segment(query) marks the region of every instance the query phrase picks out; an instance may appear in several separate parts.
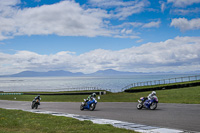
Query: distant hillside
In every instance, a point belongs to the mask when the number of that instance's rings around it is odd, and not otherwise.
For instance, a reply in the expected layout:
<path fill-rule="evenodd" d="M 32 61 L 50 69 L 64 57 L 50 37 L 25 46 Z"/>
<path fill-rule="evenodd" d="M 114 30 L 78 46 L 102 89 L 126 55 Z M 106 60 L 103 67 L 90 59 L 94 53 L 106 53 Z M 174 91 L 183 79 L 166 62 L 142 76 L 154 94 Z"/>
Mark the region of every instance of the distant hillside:
<path fill-rule="evenodd" d="M 98 76 L 103 75 L 124 75 L 137 74 L 144 74 L 140 72 L 125 72 L 117 71 L 112 69 L 108 69 L 106 70 L 100 70 L 96 72 L 91 74 L 92 75 L 98 75 L 96 76 L 100 75 Z"/>
<path fill-rule="evenodd" d="M 74 73 L 67 71 L 60 70 L 58 71 L 54 71 L 42 72 L 26 71 L 21 72 L 16 74 L 10 75 L 0 76 L 3 77 L 43 77 L 58 76 L 80 76 L 85 74 L 78 72 L 80 73 Z"/>
<path fill-rule="evenodd" d="M 24 71 L 16 74 L 8 75 L 4 75 L 0 76 L 1 77 L 43 77 L 58 76 L 56 77 L 63 76 L 98 76 L 115 75 L 128 75 L 145 74 L 174 74 L 174 72 L 170 71 L 172 72 L 151 72 L 147 73 L 139 72 L 127 72 L 117 71 L 112 69 L 109 69 L 105 70 L 100 70 L 96 72 L 89 74 L 85 74 L 80 72 L 74 73 L 67 71 L 60 70 L 58 71 L 39 72 L 31 71 Z"/>

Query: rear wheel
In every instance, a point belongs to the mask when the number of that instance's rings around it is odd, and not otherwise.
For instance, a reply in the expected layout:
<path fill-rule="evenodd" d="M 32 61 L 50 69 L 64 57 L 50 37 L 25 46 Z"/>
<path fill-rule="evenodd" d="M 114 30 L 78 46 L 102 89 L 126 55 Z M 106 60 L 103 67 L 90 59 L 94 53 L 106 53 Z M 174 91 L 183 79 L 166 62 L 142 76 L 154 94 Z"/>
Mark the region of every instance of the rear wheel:
<path fill-rule="evenodd" d="M 150 108 L 151 110 L 155 110 L 157 108 L 157 104 L 158 103 L 155 102 L 151 103 Z"/>
<path fill-rule="evenodd" d="M 137 109 L 139 109 L 139 110 L 143 108 L 143 107 L 142 103 L 138 103 L 137 105 Z"/>
<path fill-rule="evenodd" d="M 90 111 L 93 111 L 95 108 L 95 104 L 93 102 L 90 106 Z"/>

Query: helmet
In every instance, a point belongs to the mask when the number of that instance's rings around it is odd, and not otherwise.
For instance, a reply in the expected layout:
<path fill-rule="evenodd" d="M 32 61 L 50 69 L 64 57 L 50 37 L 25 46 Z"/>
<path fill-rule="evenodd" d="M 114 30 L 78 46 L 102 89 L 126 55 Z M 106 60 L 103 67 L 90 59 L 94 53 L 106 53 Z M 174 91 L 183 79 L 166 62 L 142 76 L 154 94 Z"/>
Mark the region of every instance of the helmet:
<path fill-rule="evenodd" d="M 93 93 L 92 96 L 95 97 L 96 97 L 96 93 Z"/>
<path fill-rule="evenodd" d="M 154 91 L 152 91 L 152 95 L 156 95 L 156 92 Z"/>

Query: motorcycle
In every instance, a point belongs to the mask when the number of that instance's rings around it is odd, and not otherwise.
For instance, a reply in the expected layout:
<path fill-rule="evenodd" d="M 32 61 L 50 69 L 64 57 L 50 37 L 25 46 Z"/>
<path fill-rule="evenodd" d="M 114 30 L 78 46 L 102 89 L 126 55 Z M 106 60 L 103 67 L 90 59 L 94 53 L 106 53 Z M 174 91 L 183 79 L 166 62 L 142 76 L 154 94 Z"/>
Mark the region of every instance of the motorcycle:
<path fill-rule="evenodd" d="M 84 100 L 85 102 L 82 102 L 80 106 L 80 110 L 89 109 L 87 110 L 93 111 L 95 109 L 97 102 L 98 101 L 94 98 L 90 98 L 92 99 L 86 102 L 86 100 L 85 98 Z"/>
<path fill-rule="evenodd" d="M 39 99 L 34 99 L 32 102 L 31 108 L 34 109 L 34 108 L 37 109 L 38 107 L 39 104 L 40 106 Z"/>
<path fill-rule="evenodd" d="M 150 100 L 147 99 L 149 98 L 141 97 L 139 101 L 138 99 L 137 109 L 139 109 L 139 110 L 143 108 L 152 109 L 150 110 L 155 110 L 157 108 L 158 100 L 157 96 L 152 96 L 154 97 Z"/>

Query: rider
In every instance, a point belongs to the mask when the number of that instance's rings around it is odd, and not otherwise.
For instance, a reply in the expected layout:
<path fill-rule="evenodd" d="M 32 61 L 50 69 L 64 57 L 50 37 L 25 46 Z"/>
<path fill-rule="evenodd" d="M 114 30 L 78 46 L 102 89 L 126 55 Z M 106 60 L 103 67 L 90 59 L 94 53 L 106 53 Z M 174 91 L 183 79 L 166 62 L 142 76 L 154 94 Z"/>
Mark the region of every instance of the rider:
<path fill-rule="evenodd" d="M 39 94 L 37 97 L 36 96 L 34 100 L 38 100 L 37 99 L 39 100 L 39 104 L 40 106 L 40 101 L 41 99 Z"/>
<path fill-rule="evenodd" d="M 89 95 L 86 101 L 92 100 L 91 99 L 96 97 L 96 93 L 92 93 L 94 94 Z"/>
<path fill-rule="evenodd" d="M 149 94 L 147 98 L 149 99 L 147 100 L 151 100 L 153 97 L 154 95 L 155 97 L 156 93 L 155 91 L 151 91 L 153 92 Z"/>
<path fill-rule="evenodd" d="M 155 91 L 151 91 L 153 92 L 149 94 L 146 99 L 144 104 L 145 104 L 146 107 L 150 106 L 148 104 L 149 101 L 152 101 L 150 100 L 154 97 L 152 96 L 156 96 L 156 92 Z"/>
<path fill-rule="evenodd" d="M 93 100 L 91 99 L 96 97 L 96 93 L 92 93 L 94 94 L 89 95 L 85 102 L 85 106 L 86 104 L 89 100 Z"/>

